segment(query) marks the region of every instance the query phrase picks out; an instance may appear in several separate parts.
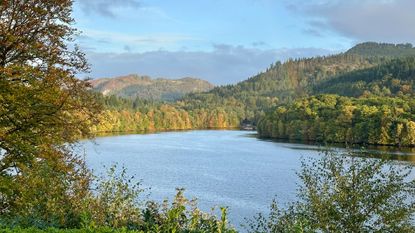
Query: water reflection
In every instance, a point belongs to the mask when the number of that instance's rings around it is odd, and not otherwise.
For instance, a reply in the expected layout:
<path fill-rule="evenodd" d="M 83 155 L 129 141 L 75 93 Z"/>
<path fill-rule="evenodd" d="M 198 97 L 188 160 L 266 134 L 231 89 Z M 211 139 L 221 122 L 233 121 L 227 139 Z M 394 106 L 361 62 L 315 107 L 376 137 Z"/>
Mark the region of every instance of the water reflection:
<path fill-rule="evenodd" d="M 259 140 L 278 143 L 279 144 L 283 144 L 284 147 L 289 148 L 294 150 L 311 151 L 323 151 L 329 149 L 337 150 L 345 152 L 346 151 L 351 151 L 355 152 L 354 156 L 364 157 L 384 159 L 402 161 L 408 162 L 415 163 L 415 147 L 405 147 L 383 146 L 365 145 L 367 146 L 357 145 L 348 145 L 337 143 L 327 143 L 307 142 L 303 142 L 288 140 L 273 139 L 269 139 L 259 138 L 257 133 L 251 133 L 244 136 L 258 138 Z"/>
<path fill-rule="evenodd" d="M 273 142 L 281 144 L 287 144 L 283 146 L 290 149 L 308 151 L 322 151 L 328 148 L 339 150 L 352 150 L 357 153 L 354 155 L 361 157 L 377 158 L 415 163 L 415 147 L 407 147 L 385 146 L 380 146 L 368 145 L 364 146 L 360 145 L 351 145 L 345 146 L 345 144 L 337 143 L 329 143 L 307 142 L 302 142 L 290 140 L 260 138 L 256 132 L 252 131 L 242 131 L 246 134 L 239 135 L 242 137 L 248 137 L 255 138 L 261 141 Z M 152 134 L 167 133 L 165 132 L 141 132 L 120 132 L 100 133 L 95 136 L 100 137 L 111 137 L 116 136 Z M 172 130 L 166 132 L 190 132 L 194 130 Z M 238 130 L 218 130 L 212 129 L 212 131 L 240 131 Z M 205 131 L 211 131 L 209 130 L 202 130 Z"/>

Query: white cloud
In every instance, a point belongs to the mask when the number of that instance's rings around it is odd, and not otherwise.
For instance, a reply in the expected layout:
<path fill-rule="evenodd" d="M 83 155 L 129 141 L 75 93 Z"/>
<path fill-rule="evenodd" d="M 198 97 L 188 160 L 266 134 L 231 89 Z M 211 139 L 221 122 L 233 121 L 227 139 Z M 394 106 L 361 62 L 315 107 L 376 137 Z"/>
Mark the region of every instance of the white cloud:
<path fill-rule="evenodd" d="M 82 45 L 86 45 L 93 46 L 94 44 L 98 47 L 101 52 L 115 52 L 120 50 L 120 47 L 124 48 L 125 46 L 129 47 L 131 51 L 143 49 L 148 50 L 153 50 L 166 47 L 173 47 L 180 43 L 192 41 L 200 41 L 201 39 L 190 36 L 178 34 L 167 34 L 145 35 L 140 35 L 140 36 L 124 33 L 115 32 L 109 31 L 104 31 L 89 29 L 82 29 L 83 35 L 79 39 Z M 105 46 L 99 45 L 101 44 L 108 44 Z"/>
<path fill-rule="evenodd" d="M 81 8 L 86 14 L 90 14 L 93 13 L 108 17 L 115 17 L 116 15 L 116 10 L 120 8 L 137 8 L 141 6 L 138 0 L 76 0 L 76 2 L 80 4 Z"/>
<path fill-rule="evenodd" d="M 192 37 L 184 35 L 165 34 L 146 36 L 137 36 L 129 34 L 120 33 L 107 31 L 91 30 L 88 29 L 84 31 L 85 35 L 91 38 L 95 38 L 110 39 L 115 42 L 127 43 L 132 44 L 145 44 L 152 43 L 162 44 L 175 43 L 180 41 L 193 40 L 197 40 L 197 38 Z"/>
<path fill-rule="evenodd" d="M 346 1 L 336 0 L 313 0 L 306 2 L 298 0 L 287 2 L 286 7 L 293 12 L 302 17 L 306 16 L 309 28 L 305 29 L 306 32 L 315 32 L 334 31 L 349 38 L 359 41 L 376 41 L 400 43 L 401 42 L 415 42 L 415 0 L 350 0 Z"/>

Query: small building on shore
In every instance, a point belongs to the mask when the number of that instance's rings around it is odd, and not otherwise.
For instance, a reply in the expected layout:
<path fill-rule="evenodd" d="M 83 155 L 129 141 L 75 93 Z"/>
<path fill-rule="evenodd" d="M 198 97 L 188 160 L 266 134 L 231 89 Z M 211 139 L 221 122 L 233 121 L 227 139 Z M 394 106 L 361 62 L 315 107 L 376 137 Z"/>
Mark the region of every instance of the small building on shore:
<path fill-rule="evenodd" d="M 240 129 L 243 130 L 247 130 L 252 131 L 256 130 L 256 126 L 255 122 L 249 120 L 245 118 L 245 119 L 240 122 Z"/>

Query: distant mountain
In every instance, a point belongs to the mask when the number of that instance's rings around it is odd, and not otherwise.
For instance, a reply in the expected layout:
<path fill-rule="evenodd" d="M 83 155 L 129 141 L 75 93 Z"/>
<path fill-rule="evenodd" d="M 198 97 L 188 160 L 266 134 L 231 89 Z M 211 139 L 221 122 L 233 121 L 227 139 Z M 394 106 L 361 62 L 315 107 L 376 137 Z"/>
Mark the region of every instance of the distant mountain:
<path fill-rule="evenodd" d="M 112 78 L 102 78 L 89 81 L 92 85 L 94 90 L 103 94 L 104 95 L 114 95 L 125 98 L 134 98 L 138 97 L 142 99 L 151 100 L 173 101 L 178 99 L 189 93 L 203 92 L 211 90 L 214 86 L 210 83 L 204 80 L 193 78 L 184 78 L 175 80 L 162 78 L 152 79 L 148 76 L 130 75 Z"/>

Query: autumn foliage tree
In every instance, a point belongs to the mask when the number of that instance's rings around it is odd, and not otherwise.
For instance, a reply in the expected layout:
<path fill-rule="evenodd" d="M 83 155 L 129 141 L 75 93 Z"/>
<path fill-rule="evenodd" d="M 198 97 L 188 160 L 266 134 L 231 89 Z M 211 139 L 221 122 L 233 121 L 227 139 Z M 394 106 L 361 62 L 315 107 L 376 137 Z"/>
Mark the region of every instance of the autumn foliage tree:
<path fill-rule="evenodd" d="M 84 54 L 73 44 L 77 31 L 71 26 L 74 20 L 71 18 L 72 0 L 9 0 L 0 2 L 0 197 L 0 212 L 3 216 L 21 213 L 23 215 L 38 214 L 40 219 L 65 223 L 64 215 L 55 210 L 60 208 L 65 209 L 62 205 L 73 205 L 76 193 L 69 191 L 87 188 L 89 179 L 83 162 L 72 152 L 71 147 L 79 138 L 91 136 L 89 129 L 92 124 L 96 123 L 96 116 L 100 108 L 88 90 L 87 82 L 77 79 L 75 74 L 89 70 Z M 49 216 L 54 210 L 57 216 Z M 55 209 L 49 211 L 41 206 Z M 56 180 L 51 176 L 59 176 Z"/>

